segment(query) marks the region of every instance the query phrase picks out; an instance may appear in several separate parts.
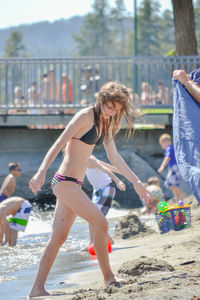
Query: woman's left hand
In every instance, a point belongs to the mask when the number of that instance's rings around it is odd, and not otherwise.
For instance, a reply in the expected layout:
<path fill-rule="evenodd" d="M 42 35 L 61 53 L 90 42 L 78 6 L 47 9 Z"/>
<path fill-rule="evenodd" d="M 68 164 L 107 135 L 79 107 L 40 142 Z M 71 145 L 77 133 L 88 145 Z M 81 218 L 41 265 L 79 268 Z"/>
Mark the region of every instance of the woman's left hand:
<path fill-rule="evenodd" d="M 149 204 L 151 199 L 152 199 L 152 195 L 151 194 L 145 187 L 141 181 L 136 182 L 138 183 L 133 184 L 133 186 L 135 190 L 138 194 L 141 200 L 141 201 L 145 201 L 147 205 Z"/>
<path fill-rule="evenodd" d="M 116 183 L 118 189 L 122 190 L 120 191 L 125 191 L 126 190 L 126 186 L 120 179 L 119 182 Z"/>
<path fill-rule="evenodd" d="M 36 195 L 37 193 L 41 188 L 45 181 L 46 173 L 44 172 L 37 172 L 31 179 L 29 183 L 29 186 L 33 193 Z"/>

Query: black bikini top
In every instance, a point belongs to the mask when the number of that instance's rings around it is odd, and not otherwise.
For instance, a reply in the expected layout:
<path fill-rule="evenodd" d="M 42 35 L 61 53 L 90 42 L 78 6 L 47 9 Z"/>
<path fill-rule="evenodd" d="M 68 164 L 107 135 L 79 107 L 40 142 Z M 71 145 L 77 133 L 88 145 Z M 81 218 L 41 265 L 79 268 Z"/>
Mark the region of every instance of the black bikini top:
<path fill-rule="evenodd" d="M 81 138 L 77 138 L 73 137 L 73 139 L 76 139 L 81 141 L 89 145 L 100 145 L 103 141 L 104 137 L 104 133 L 103 131 L 100 137 L 98 137 L 97 130 L 99 123 L 99 118 L 93 106 L 94 118 L 94 124 L 91 129 L 84 134 Z"/>

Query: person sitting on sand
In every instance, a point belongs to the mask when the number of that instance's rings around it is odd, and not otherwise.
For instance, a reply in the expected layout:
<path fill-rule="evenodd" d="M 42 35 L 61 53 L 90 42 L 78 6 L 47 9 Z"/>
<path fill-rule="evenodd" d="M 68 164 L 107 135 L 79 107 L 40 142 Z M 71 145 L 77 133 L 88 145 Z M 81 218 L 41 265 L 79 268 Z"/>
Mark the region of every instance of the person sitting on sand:
<path fill-rule="evenodd" d="M 10 197 L 2 202 L 1 204 L 0 202 L 0 245 L 2 246 L 7 244 L 7 242 L 9 246 L 15 246 L 17 242 L 18 235 L 18 231 L 25 231 L 32 206 L 28 201 L 20 197 Z"/>
<path fill-rule="evenodd" d="M 4 180 L 0 189 L 0 202 L 1 202 L 9 197 L 11 197 L 13 194 L 15 190 L 16 182 L 16 177 L 19 177 L 21 174 L 21 167 L 19 163 L 17 162 L 9 162 L 8 166 L 9 170 L 9 173 Z"/>
<path fill-rule="evenodd" d="M 158 177 L 155 176 L 153 177 L 148 178 L 148 183 L 147 190 L 151 193 L 152 197 L 148 206 L 149 212 L 149 213 L 151 212 L 155 213 L 157 209 L 157 205 L 159 202 L 160 201 L 164 201 L 164 194 L 160 186 L 160 181 Z"/>
<path fill-rule="evenodd" d="M 60 248 L 67 238 L 72 225 L 77 215 L 86 220 L 93 227 L 94 233 L 94 247 L 103 276 L 105 285 L 108 286 L 113 285 L 120 288 L 119 282 L 116 279 L 111 269 L 109 259 L 107 243 L 108 233 L 108 223 L 105 217 L 89 198 L 81 189 L 85 175 L 88 160 L 92 153 L 95 146 L 103 143 L 108 157 L 110 161 L 121 173 L 128 180 L 132 183 L 139 196 L 147 201 L 151 196 L 139 179 L 126 163 L 117 150 L 113 137 L 119 130 L 122 117 L 124 116 L 128 126 L 128 131 L 131 135 L 133 121 L 132 116 L 134 112 L 131 103 L 130 95 L 126 87 L 120 83 L 110 81 L 104 84 L 99 92 L 94 105 L 82 109 L 75 114 L 69 123 L 66 128 L 47 153 L 41 165 L 36 173 L 30 181 L 29 185 L 33 193 L 36 194 L 45 182 L 46 172 L 61 150 L 64 148 L 64 154 L 62 162 L 58 170 L 55 174 L 52 180 L 52 189 L 57 198 L 52 233 L 50 238 L 42 253 L 37 274 L 31 291 L 28 297 L 44 296 L 49 294 L 45 289 L 44 285 L 48 275 Z"/>
<path fill-rule="evenodd" d="M 116 191 L 116 187 L 122 191 L 125 191 L 126 185 L 111 171 L 119 172 L 115 167 L 96 158 L 95 156 L 91 155 L 87 162 L 86 175 L 89 181 L 93 188 L 93 192 L 92 201 L 98 209 L 102 212 L 105 217 L 112 205 L 112 200 L 114 199 Z M 91 226 L 89 226 L 90 232 L 90 244 L 94 242 L 94 233 Z M 108 236 L 112 245 L 114 243 L 113 239 L 108 235 Z"/>

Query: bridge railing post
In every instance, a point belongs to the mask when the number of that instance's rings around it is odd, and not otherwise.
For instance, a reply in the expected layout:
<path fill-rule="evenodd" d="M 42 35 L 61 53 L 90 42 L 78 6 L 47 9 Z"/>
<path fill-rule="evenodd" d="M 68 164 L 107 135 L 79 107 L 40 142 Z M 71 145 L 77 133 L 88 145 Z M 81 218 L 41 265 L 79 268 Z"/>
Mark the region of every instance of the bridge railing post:
<path fill-rule="evenodd" d="M 8 62 L 6 62 L 5 65 L 5 112 L 6 116 L 8 114 L 9 100 L 8 84 Z"/>

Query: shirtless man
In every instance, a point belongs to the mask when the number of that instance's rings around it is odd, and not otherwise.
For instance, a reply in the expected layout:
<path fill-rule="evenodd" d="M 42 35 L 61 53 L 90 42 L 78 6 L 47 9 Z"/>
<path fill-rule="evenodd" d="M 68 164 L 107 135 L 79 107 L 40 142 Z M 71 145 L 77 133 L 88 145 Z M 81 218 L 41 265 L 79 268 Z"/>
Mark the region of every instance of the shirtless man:
<path fill-rule="evenodd" d="M 7 199 L 0 203 L 0 245 L 2 246 L 7 244 L 7 242 L 9 246 L 15 246 L 17 242 L 18 232 L 19 231 L 25 231 L 32 206 L 28 201 L 20 197 L 11 197 Z"/>
<path fill-rule="evenodd" d="M 2 185 L 0 189 L 0 202 L 1 202 L 9 197 L 11 197 L 13 194 L 15 190 L 16 182 L 16 177 L 19 177 L 21 174 L 21 167 L 19 163 L 17 162 L 11 162 L 8 164 L 9 172 L 9 173 L 4 180 Z"/>

